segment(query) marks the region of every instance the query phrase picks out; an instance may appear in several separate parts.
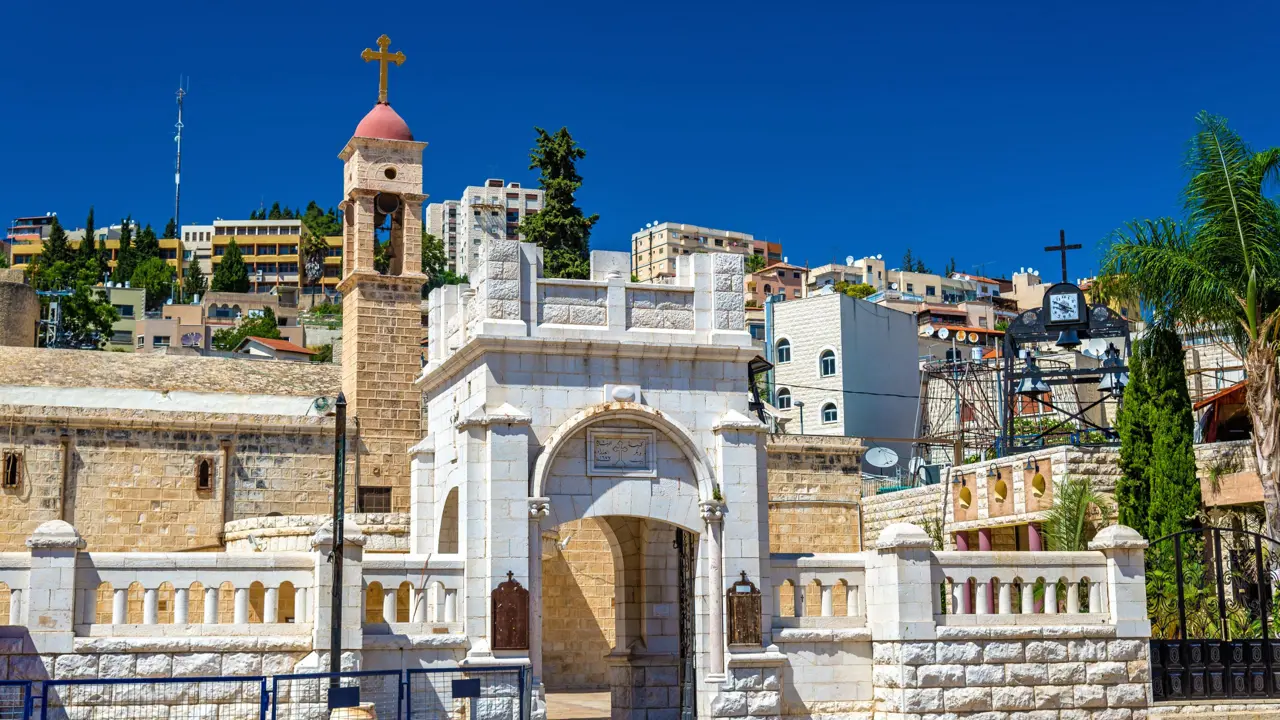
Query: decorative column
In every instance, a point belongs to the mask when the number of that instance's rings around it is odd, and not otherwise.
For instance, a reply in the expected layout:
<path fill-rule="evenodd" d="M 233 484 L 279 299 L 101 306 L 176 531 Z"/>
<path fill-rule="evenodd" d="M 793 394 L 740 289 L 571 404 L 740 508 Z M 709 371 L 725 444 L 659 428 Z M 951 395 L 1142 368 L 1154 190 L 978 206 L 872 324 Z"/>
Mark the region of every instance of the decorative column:
<path fill-rule="evenodd" d="M 203 623 L 211 625 L 218 623 L 219 608 L 219 589 L 216 585 L 204 588 L 203 619 Z"/>
<path fill-rule="evenodd" d="M 1090 550 L 1100 551 L 1107 557 L 1106 590 L 1106 607 L 1116 628 L 1116 638 L 1150 639 L 1151 631 L 1145 588 L 1145 567 L 1144 552 L 1148 545 L 1147 541 L 1134 529 L 1121 525 L 1114 525 L 1101 530 L 1089 544 Z M 1090 606 L 1090 612 L 1096 611 Z"/>
<path fill-rule="evenodd" d="M 541 521 L 550 515 L 549 497 L 529 498 L 529 586 L 531 606 L 529 616 L 530 650 L 530 658 L 532 670 L 532 683 L 536 693 L 540 692 L 542 685 L 542 616 L 543 612 L 542 599 L 542 534 Z"/>
<path fill-rule="evenodd" d="M 144 588 L 143 607 L 143 625 L 155 625 L 158 621 L 158 589 L 154 588 Z"/>
<path fill-rule="evenodd" d="M 76 555 L 85 544 L 73 526 L 61 520 L 52 520 L 38 526 L 26 543 L 31 553 L 27 588 L 19 610 L 25 609 L 25 623 L 21 617 L 11 619 L 12 623 L 25 625 L 35 652 L 40 654 L 73 653 Z"/>
<path fill-rule="evenodd" d="M 357 669 L 363 640 L 363 591 L 364 581 L 362 569 L 363 549 L 365 538 L 362 528 L 349 516 L 344 523 L 343 552 L 341 648 L 344 654 L 350 654 L 350 659 L 343 658 L 342 666 L 344 670 Z M 326 653 L 331 649 L 332 589 L 334 580 L 333 567 L 329 557 L 333 551 L 334 543 L 332 522 L 325 522 L 311 538 L 311 546 L 315 553 L 316 563 L 315 570 L 316 584 L 314 590 L 315 612 L 312 625 L 312 644 L 317 652 Z"/>
<path fill-rule="evenodd" d="M 1039 552 L 1043 550 L 1043 542 L 1040 530 L 1034 522 L 1027 525 L 1028 533 L 1028 547 L 1030 552 Z"/>
<path fill-rule="evenodd" d="M 723 554 L 721 545 L 725 505 L 721 502 L 713 500 L 700 502 L 700 512 L 706 528 L 707 548 L 708 649 L 709 660 L 708 675 L 721 680 L 724 675 L 725 636 L 724 631 L 724 595 L 726 591 L 723 574 Z"/>
<path fill-rule="evenodd" d="M 265 588 L 264 595 L 264 616 L 262 620 L 263 624 L 272 624 L 278 622 L 278 605 L 279 591 L 277 587 Z"/>
<path fill-rule="evenodd" d="M 930 536 L 921 527 L 906 523 L 893 523 L 882 531 L 866 561 L 867 613 L 872 640 L 873 670 L 876 678 L 877 714 L 887 717 L 905 717 L 934 709 L 921 706 L 921 690 L 912 689 L 915 682 L 915 668 L 909 658 L 932 656 L 937 637 L 932 598 L 939 593 L 933 579 L 935 564 Z"/>
<path fill-rule="evenodd" d="M 979 551 L 990 552 L 993 546 L 992 541 L 992 528 L 980 528 L 978 531 Z"/>
<path fill-rule="evenodd" d="M 954 534 L 956 550 L 963 552 L 969 551 L 969 543 L 967 531 L 961 531 Z"/>
<path fill-rule="evenodd" d="M 188 624 L 189 604 L 189 589 L 184 587 L 180 587 L 174 589 L 174 624 Z"/>

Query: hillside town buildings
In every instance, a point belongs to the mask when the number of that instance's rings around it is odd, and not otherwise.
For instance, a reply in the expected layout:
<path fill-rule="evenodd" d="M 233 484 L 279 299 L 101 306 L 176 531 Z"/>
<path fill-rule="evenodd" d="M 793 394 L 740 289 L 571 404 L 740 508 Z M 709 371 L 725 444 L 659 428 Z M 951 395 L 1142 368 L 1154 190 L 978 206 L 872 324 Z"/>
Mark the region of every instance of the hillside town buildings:
<path fill-rule="evenodd" d="M 483 186 L 467 186 L 459 200 L 449 200 L 428 204 L 426 208 L 427 232 L 442 240 L 450 269 L 459 274 L 467 274 L 470 264 L 479 257 L 480 247 L 486 240 L 497 239 L 523 240 L 518 227 L 525 218 L 542 210 L 544 191 L 539 188 L 522 188 L 519 182 L 507 182 L 502 179 L 488 179 Z"/>

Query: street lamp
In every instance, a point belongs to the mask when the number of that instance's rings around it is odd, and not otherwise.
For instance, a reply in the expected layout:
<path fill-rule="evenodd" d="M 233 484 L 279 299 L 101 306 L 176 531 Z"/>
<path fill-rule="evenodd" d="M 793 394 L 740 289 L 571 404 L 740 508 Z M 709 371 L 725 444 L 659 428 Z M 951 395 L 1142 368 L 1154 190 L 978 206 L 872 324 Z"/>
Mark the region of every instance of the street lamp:
<path fill-rule="evenodd" d="M 803 410 L 805 403 L 799 400 L 797 400 L 792 403 L 799 410 L 800 428 L 800 434 L 803 435 L 804 433 L 804 419 Z"/>

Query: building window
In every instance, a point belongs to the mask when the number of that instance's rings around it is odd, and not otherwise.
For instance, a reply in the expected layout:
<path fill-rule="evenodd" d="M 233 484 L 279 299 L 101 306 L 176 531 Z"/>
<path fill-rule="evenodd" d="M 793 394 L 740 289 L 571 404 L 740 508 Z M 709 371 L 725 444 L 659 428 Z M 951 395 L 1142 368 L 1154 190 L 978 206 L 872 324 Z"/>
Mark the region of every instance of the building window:
<path fill-rule="evenodd" d="M 136 348 L 140 348 L 144 347 L 145 343 L 145 335 L 138 335 L 136 338 Z"/>
<path fill-rule="evenodd" d="M 925 295 L 931 297 L 936 295 L 936 290 L 935 286 L 926 286 L 925 291 Z"/>
<path fill-rule="evenodd" d="M 985 317 L 984 318 L 980 318 L 978 319 L 979 325 L 979 327 L 983 328 L 987 328 L 988 327 L 987 320 Z"/>
<path fill-rule="evenodd" d="M 207 458 L 201 458 L 197 464 L 196 478 L 198 490 L 211 490 L 213 487 L 213 461 Z"/>
<path fill-rule="evenodd" d="M 772 286 L 769 284 L 765 284 L 764 287 L 764 291 L 766 295 L 771 295 L 772 293 Z"/>
<path fill-rule="evenodd" d="M 801 277 L 801 273 L 797 271 L 793 273 L 793 279 L 800 279 Z"/>
<path fill-rule="evenodd" d="M 133 305 L 129 305 L 113 304 L 113 308 L 116 309 L 122 319 L 127 318 L 133 318 L 135 314 Z"/>
<path fill-rule="evenodd" d="M 822 406 L 822 421 L 824 424 L 837 422 L 838 418 L 838 413 L 834 403 L 827 403 Z"/>
<path fill-rule="evenodd" d="M 3 456 L 2 468 L 3 470 L 3 486 L 7 488 L 16 488 L 21 485 L 22 473 L 22 453 L 18 452 L 6 452 Z"/>
<path fill-rule="evenodd" d="M 130 342 L 132 336 L 130 331 L 126 330 L 118 331 L 113 332 L 110 342 L 113 344 L 126 345 Z"/>
<path fill-rule="evenodd" d="M 363 487 L 358 489 L 357 500 L 357 512 L 368 513 L 391 513 L 391 488 Z"/>
<path fill-rule="evenodd" d="M 906 291 L 909 292 L 914 292 L 914 288 L 912 283 L 907 283 L 906 287 Z"/>
<path fill-rule="evenodd" d="M 836 375 L 836 358 L 835 353 L 831 350 L 826 350 L 821 353 L 820 358 L 820 373 L 822 377 L 829 377 Z"/>
<path fill-rule="evenodd" d="M 778 342 L 775 352 L 776 362 L 778 364 L 783 364 L 791 362 L 791 345 L 789 340 L 783 339 Z"/>
<path fill-rule="evenodd" d="M 793 290 L 793 297 L 796 298 L 800 298 L 801 296 L 801 290 L 798 288 L 794 289 Z"/>
<path fill-rule="evenodd" d="M 776 397 L 776 404 L 778 408 L 784 410 L 792 408 L 792 397 L 790 391 L 786 387 L 778 390 Z"/>
<path fill-rule="evenodd" d="M 153 348 L 161 348 L 168 347 L 170 343 L 170 336 L 153 336 Z"/>

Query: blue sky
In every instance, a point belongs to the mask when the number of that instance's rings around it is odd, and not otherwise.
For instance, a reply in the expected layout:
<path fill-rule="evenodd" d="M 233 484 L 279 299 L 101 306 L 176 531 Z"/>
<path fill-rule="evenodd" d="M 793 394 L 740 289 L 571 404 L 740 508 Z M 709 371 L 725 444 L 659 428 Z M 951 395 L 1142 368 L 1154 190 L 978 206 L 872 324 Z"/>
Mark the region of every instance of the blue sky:
<path fill-rule="evenodd" d="M 1087 250 L 1072 261 L 1072 277 L 1093 269 L 1102 237 L 1128 219 L 1178 212 L 1182 154 L 1200 108 L 1223 114 L 1256 146 L 1280 145 L 1280 108 L 1273 31 L 1280 19 L 1280 2 L 880 3 L 445 3 L 217 2 L 40 3 L 16 0 L 0 9 L 7 40 L 0 47 L 1 132 L 9 139 L 0 217 L 56 211 L 74 227 L 94 203 L 99 224 L 127 213 L 160 226 L 172 215 L 174 93 L 180 73 L 191 76 L 184 137 L 183 220 L 190 223 L 245 216 L 261 202 L 336 205 L 342 191 L 337 153 L 376 99 L 377 69 L 358 57 L 384 31 L 409 62 L 391 70 L 390 101 L 427 147 L 425 191 L 435 199 L 457 197 L 463 187 L 493 176 L 535 184 L 526 162 L 535 126 L 568 127 L 587 151 L 580 205 L 601 215 L 592 247 L 623 250 L 631 233 L 650 220 L 669 220 L 739 230 L 782 242 L 791 262 L 820 263 L 879 252 L 896 261 L 908 245 L 937 271 L 953 254 L 961 268 L 1006 274 L 1020 266 L 1057 267 L 1040 249 L 1055 242 L 1060 226 Z"/>

